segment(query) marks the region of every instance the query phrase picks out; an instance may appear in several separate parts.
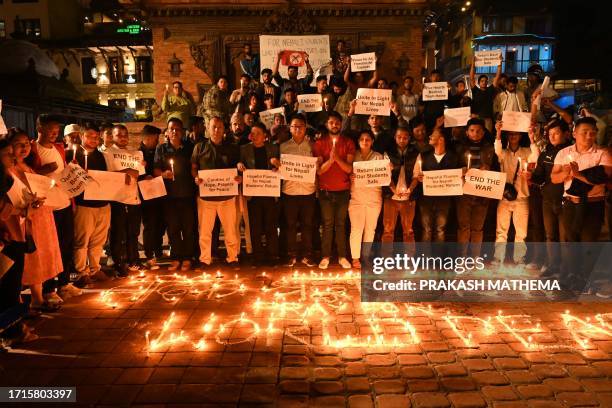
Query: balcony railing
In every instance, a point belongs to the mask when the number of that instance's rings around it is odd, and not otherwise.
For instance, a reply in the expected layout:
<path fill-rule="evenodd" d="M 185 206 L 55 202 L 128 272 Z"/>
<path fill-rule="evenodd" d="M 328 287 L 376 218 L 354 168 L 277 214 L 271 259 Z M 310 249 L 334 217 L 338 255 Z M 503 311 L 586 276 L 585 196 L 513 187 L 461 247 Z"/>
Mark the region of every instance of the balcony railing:
<path fill-rule="evenodd" d="M 539 64 L 546 73 L 554 71 L 554 60 L 550 59 L 548 60 L 526 60 L 504 61 L 502 64 L 502 72 L 508 74 L 516 75 L 525 74 L 530 66 L 534 64 Z M 478 74 L 495 74 L 497 67 L 476 67 L 475 72 Z"/>

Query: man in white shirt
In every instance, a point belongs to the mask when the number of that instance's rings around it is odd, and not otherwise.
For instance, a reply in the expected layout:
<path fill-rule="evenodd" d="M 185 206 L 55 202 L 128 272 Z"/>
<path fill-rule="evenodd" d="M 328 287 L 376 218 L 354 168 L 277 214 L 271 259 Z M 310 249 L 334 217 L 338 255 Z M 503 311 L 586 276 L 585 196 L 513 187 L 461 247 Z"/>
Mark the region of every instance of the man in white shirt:
<path fill-rule="evenodd" d="M 496 117 L 500 117 L 503 111 L 528 112 L 528 106 L 523 92 L 517 89 L 518 81 L 517 77 L 508 77 L 506 89 L 497 94 L 494 100 L 494 112 Z"/>

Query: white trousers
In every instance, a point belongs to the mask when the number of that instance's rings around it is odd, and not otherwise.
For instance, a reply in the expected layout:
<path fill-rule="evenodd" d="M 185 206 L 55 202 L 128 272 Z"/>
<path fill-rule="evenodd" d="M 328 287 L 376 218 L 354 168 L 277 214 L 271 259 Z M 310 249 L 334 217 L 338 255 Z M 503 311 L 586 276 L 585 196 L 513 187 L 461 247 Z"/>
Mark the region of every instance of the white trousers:
<path fill-rule="evenodd" d="M 351 199 L 348 210 L 351 224 L 350 239 L 350 247 L 352 259 L 359 259 L 361 256 L 361 247 L 362 242 L 373 242 L 378 219 L 382 206 L 382 202 L 364 204 L 355 202 Z"/>
<path fill-rule="evenodd" d="M 96 208 L 83 206 L 77 206 L 74 215 L 74 263 L 76 272 L 80 275 L 92 274 L 100 270 L 100 260 L 104 245 L 107 239 L 108 233 L 110 227 L 111 215 L 110 204 L 105 206 Z"/>
<path fill-rule="evenodd" d="M 211 251 L 212 239 L 212 233 L 217 215 L 219 217 L 224 234 L 224 239 L 227 252 L 227 262 L 238 261 L 239 247 L 240 242 L 236 234 L 236 202 L 234 197 L 230 199 L 222 201 L 210 201 L 198 199 L 197 203 L 198 209 L 199 241 L 200 251 L 200 261 L 205 264 L 209 265 L 212 261 Z"/>
<path fill-rule="evenodd" d="M 495 253 L 495 259 L 501 262 L 505 259 L 507 238 L 511 220 L 515 230 L 514 251 L 513 258 L 514 262 L 519 263 L 523 262 L 526 254 L 526 250 L 525 239 L 527 235 L 529 211 L 529 197 L 519 198 L 513 201 L 509 201 L 502 199 L 499 203 L 497 210 L 497 223 Z"/>

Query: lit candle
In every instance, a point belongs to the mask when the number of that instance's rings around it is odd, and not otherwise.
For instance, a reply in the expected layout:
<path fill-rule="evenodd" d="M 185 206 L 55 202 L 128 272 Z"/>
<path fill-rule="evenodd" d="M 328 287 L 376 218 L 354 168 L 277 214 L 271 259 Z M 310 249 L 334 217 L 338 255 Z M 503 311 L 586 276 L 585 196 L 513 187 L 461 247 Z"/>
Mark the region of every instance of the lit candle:
<path fill-rule="evenodd" d="M 520 156 L 518 159 L 519 169 L 523 170 L 521 169 L 523 168 L 522 166 L 522 159 Z"/>
<path fill-rule="evenodd" d="M 51 179 L 50 188 L 52 189 L 55 185 L 56 183 L 54 179 Z"/>
<path fill-rule="evenodd" d="M 73 150 L 73 159 L 75 163 L 76 161 L 77 145 L 75 144 L 74 143 L 72 148 Z"/>
<path fill-rule="evenodd" d="M 84 151 L 84 160 L 85 170 L 89 169 L 88 168 L 88 152 L 85 148 Z"/>
<path fill-rule="evenodd" d="M 174 160 L 172 159 L 170 159 L 170 163 L 172 174 L 172 178 L 173 182 L 175 180 L 174 171 Z"/>
<path fill-rule="evenodd" d="M 470 169 L 471 165 L 471 153 L 468 153 L 467 169 Z"/>
<path fill-rule="evenodd" d="M 418 168 L 417 175 L 420 175 L 422 172 L 422 160 L 419 158 L 417 162 Z"/>

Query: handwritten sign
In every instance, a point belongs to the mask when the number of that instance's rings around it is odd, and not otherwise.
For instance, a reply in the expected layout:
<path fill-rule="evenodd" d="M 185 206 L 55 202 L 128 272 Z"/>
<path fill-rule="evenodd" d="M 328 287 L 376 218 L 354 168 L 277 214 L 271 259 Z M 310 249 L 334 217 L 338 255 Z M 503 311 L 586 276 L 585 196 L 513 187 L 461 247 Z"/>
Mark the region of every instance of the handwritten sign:
<path fill-rule="evenodd" d="M 448 169 L 446 170 L 424 171 L 423 174 L 423 191 L 425 196 L 454 196 L 463 194 L 463 190 L 462 169 Z"/>
<path fill-rule="evenodd" d="M 531 125 L 531 113 L 527 112 L 504 111 L 502 114 L 502 130 L 508 131 L 519 132 L 528 132 Z"/>
<path fill-rule="evenodd" d="M 136 180 L 132 179 L 129 185 L 125 185 L 125 174 L 120 172 L 115 172 L 92 170 L 88 170 L 89 174 L 94 180 L 85 187 L 84 196 L 84 200 L 107 201 L 114 201 L 126 204 L 135 205 L 140 203 L 138 192 L 138 188 Z"/>
<path fill-rule="evenodd" d="M 368 71 L 372 71 L 376 70 L 376 56 L 374 52 L 366 53 L 351 55 L 351 71 L 354 72 Z"/>
<path fill-rule="evenodd" d="M 357 101 L 355 109 L 355 114 L 390 116 L 390 104 L 392 91 L 389 89 L 381 89 L 359 88 L 357 91 Z"/>
<path fill-rule="evenodd" d="M 8 131 L 4 121 L 1 114 L 2 112 L 2 101 L 0 98 L 0 135 L 4 135 L 8 133 Z"/>
<path fill-rule="evenodd" d="M 269 170 L 245 170 L 243 173 L 243 196 L 250 196 L 280 197 L 280 193 L 281 177 L 280 172 Z"/>
<path fill-rule="evenodd" d="M 145 169 L 143 163 L 143 155 L 142 151 L 131 151 L 123 149 L 113 148 L 106 149 L 104 153 L 107 164 L 108 171 L 120 171 L 126 169 L 132 169 L 137 170 L 139 175 L 145 174 Z"/>
<path fill-rule="evenodd" d="M 203 180 L 199 185 L 199 191 L 200 197 L 234 196 L 238 195 L 238 183 L 235 179 L 237 176 L 237 169 L 233 168 L 234 169 L 225 169 L 203 170 L 198 170 L 198 177 Z"/>
<path fill-rule="evenodd" d="M 497 67 L 501 62 L 501 50 L 487 50 L 483 51 L 475 51 L 475 59 L 474 63 L 476 67 Z"/>
<path fill-rule="evenodd" d="M 462 107 L 458 108 L 444 109 L 444 127 L 456 127 L 465 126 L 470 119 L 471 111 L 470 107 Z"/>
<path fill-rule="evenodd" d="M 317 112 L 322 111 L 322 94 L 303 94 L 298 96 L 299 110 L 306 112 Z"/>
<path fill-rule="evenodd" d="M 69 163 L 59 175 L 55 175 L 54 178 L 59 187 L 70 197 L 74 197 L 77 196 L 83 192 L 88 184 L 92 181 L 92 177 L 85 170 L 75 163 Z"/>
<path fill-rule="evenodd" d="M 307 72 L 304 52 L 308 54 L 309 61 L 312 67 L 319 67 L 325 64 L 331 59 L 329 37 L 328 35 L 290 36 L 263 35 L 259 37 L 260 45 L 260 67 L 262 71 L 265 68 L 273 68 L 275 61 L 279 52 L 283 51 L 279 73 L 284 78 L 288 78 L 287 65 L 298 65 L 298 77 L 305 77 Z"/>
<path fill-rule="evenodd" d="M 167 195 L 167 193 L 163 179 L 161 176 L 148 180 L 144 180 L 138 181 L 138 186 L 141 194 L 144 200 L 151 200 L 157 198 L 162 197 Z"/>
<path fill-rule="evenodd" d="M 472 168 L 468 170 L 465 176 L 465 183 L 463 187 L 463 194 L 490 198 L 499 200 L 502 198 L 506 179 L 506 173 L 482 170 Z"/>
<path fill-rule="evenodd" d="M 391 181 L 391 172 L 389 166 L 389 159 L 381 160 L 358 161 L 353 163 L 353 171 L 355 175 L 354 183 L 355 187 L 373 187 L 388 186 Z"/>
<path fill-rule="evenodd" d="M 279 108 L 270 109 L 265 111 L 259 112 L 259 118 L 261 122 L 265 125 L 267 129 L 270 129 L 274 124 L 274 118 L 275 114 L 279 113 L 283 115 L 284 117 L 284 108 L 282 107 L 277 107 Z"/>
<path fill-rule="evenodd" d="M 423 84 L 423 90 L 422 95 L 423 101 L 448 100 L 448 84 L 445 82 L 427 82 Z"/>
<path fill-rule="evenodd" d="M 317 158 L 313 157 L 287 154 L 281 154 L 281 165 L 280 170 L 282 179 L 285 180 L 295 181 L 307 183 L 314 183 L 316 176 Z"/>
<path fill-rule="evenodd" d="M 54 179 L 42 175 L 31 173 L 25 173 L 25 176 L 30 187 L 30 190 L 38 196 L 36 197 L 45 197 L 44 205 L 56 209 L 60 209 L 65 208 L 70 205 L 70 200 L 68 196 L 56 183 Z"/>

